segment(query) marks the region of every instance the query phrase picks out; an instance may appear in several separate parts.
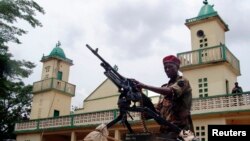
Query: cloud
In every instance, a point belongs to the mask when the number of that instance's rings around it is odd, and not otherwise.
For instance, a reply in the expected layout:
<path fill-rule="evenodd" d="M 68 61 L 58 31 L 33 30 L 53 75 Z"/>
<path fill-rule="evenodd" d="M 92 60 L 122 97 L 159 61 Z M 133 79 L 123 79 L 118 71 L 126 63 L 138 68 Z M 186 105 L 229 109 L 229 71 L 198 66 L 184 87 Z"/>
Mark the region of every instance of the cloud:
<path fill-rule="evenodd" d="M 79 88 L 79 90 L 78 88 L 74 97 L 73 97 L 71 102 L 73 106 L 75 106 L 79 108 L 82 107 L 83 103 L 83 99 L 85 99 L 88 95 L 88 94 L 84 88 Z"/>
<path fill-rule="evenodd" d="M 39 20 L 43 23 L 43 27 L 34 29 L 26 24 L 20 23 L 29 33 L 21 37 L 22 45 L 12 45 L 10 49 L 16 59 L 24 59 L 34 62 L 38 65 L 34 70 L 34 72 L 27 81 L 27 83 L 32 83 L 41 79 L 42 62 L 39 62 L 43 54 L 48 55 L 59 39 L 67 57 L 73 60 L 74 64 L 71 68 L 69 82 L 76 85 L 76 99 L 82 101 L 86 95 L 90 93 L 107 78 L 103 74 L 104 69 L 100 67 L 100 62 L 84 45 L 88 44 L 95 48 L 99 48 L 99 53 L 112 65 L 118 65 L 120 73 L 128 77 L 132 77 L 146 83 L 158 86 L 168 81 L 162 67 L 161 61 L 163 57 L 169 54 L 175 54 L 191 50 L 191 39 L 189 30 L 184 24 L 186 19 L 192 18 L 197 16 L 202 5 L 202 1 L 192 0 L 179 0 L 177 1 L 167 0 L 72 0 L 36 0 L 46 11 L 45 15 L 38 15 Z M 249 1 L 219 0 L 221 1 L 209 0 L 209 4 L 214 4 L 214 8 L 225 22 L 229 25 L 230 31 L 226 33 L 226 45 L 241 62 L 241 75 L 238 80 L 244 90 L 249 90 L 248 80 L 250 76 L 249 73 L 248 56 L 250 40 L 249 39 L 250 28 L 247 27 L 250 23 L 247 17 L 250 10 Z M 73 101 L 72 105 L 80 105 L 77 101 Z"/>
<path fill-rule="evenodd" d="M 114 49 L 115 52 L 119 52 L 119 54 L 114 57 L 119 57 L 123 59 L 131 59 L 145 57 L 150 56 L 154 49 L 156 43 L 164 43 L 171 42 L 171 37 L 163 36 L 167 31 L 172 28 L 172 25 L 177 22 L 175 21 L 184 22 L 180 19 L 176 18 L 173 10 L 172 3 L 169 1 L 159 2 L 161 1 L 156 1 L 152 7 L 152 3 L 134 3 L 127 1 L 122 1 L 118 6 L 108 9 L 105 15 L 106 25 L 109 30 L 108 31 L 106 42 L 110 47 Z M 169 47 L 166 43 L 159 46 Z M 178 26 L 182 26 L 182 24 L 178 24 Z"/>

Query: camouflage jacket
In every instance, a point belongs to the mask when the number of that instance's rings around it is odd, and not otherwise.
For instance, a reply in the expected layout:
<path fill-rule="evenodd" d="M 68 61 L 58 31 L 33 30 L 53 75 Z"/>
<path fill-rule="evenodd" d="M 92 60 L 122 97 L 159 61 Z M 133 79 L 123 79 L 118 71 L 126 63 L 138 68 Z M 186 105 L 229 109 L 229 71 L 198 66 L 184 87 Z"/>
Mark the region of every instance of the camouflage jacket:
<path fill-rule="evenodd" d="M 176 80 L 171 80 L 166 84 L 165 84 L 161 87 L 172 87 L 172 93 L 171 95 L 167 95 L 165 96 L 161 95 L 159 102 L 156 108 L 158 109 L 161 114 L 162 117 L 168 121 L 178 126 L 179 128 L 184 129 L 188 129 L 193 128 L 191 119 L 190 114 L 191 107 L 192 103 L 192 90 L 190 86 L 189 81 L 185 78 L 181 76 L 177 76 Z M 168 127 L 161 125 L 161 131 L 163 132 L 171 130 Z"/>

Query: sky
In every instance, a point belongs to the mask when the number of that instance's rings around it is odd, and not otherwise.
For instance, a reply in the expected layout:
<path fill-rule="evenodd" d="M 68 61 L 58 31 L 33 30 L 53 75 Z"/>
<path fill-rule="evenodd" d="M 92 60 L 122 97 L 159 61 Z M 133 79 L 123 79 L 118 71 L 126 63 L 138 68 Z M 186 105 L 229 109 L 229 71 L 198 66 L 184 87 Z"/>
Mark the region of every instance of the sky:
<path fill-rule="evenodd" d="M 83 100 L 101 84 L 106 78 L 100 65 L 100 61 L 84 46 L 88 44 L 94 48 L 99 48 L 99 54 L 112 65 L 117 65 L 121 74 L 129 78 L 134 78 L 144 83 L 156 86 L 160 86 L 168 81 L 163 69 L 162 62 L 162 58 L 167 55 L 174 54 L 191 50 L 191 42 L 190 31 L 184 24 L 186 20 L 197 16 L 200 10 L 203 5 L 202 0 L 180 0 L 176 1 L 170 0 L 33 0 L 43 7 L 46 13 L 44 15 L 37 13 L 36 17 L 43 25 L 43 27 L 33 28 L 22 20 L 15 24 L 29 32 L 19 38 L 22 43 L 22 45 L 10 44 L 10 52 L 14 55 L 14 59 L 28 60 L 36 64 L 32 74 L 29 78 L 25 79 L 25 83 L 30 84 L 41 80 L 42 66 L 41 57 L 50 53 L 59 40 L 61 43 L 61 47 L 64 51 L 67 58 L 72 59 L 74 64 L 70 69 L 69 83 L 76 84 L 76 94 L 72 101 L 72 106 L 82 107 Z M 229 26 L 229 30 L 226 34 L 226 45 L 233 54 L 240 60 L 241 74 L 237 79 L 244 91 L 250 91 L 250 86 L 248 80 L 250 77 L 249 71 L 250 67 L 248 60 L 250 49 L 250 35 L 250 20 L 248 19 L 250 10 L 250 1 L 246 0 L 208 0 L 209 4 L 214 4 L 214 8 L 220 16 Z"/>

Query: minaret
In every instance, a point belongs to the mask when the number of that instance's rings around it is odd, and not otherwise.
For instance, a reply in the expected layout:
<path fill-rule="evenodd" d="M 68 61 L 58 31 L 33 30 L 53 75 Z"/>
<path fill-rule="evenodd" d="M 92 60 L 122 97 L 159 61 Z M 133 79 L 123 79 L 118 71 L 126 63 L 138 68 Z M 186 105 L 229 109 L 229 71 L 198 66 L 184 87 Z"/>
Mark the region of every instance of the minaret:
<path fill-rule="evenodd" d="M 182 53 L 178 53 L 178 57 L 181 59 L 182 63 L 180 69 L 183 73 L 183 75 L 189 79 L 192 86 L 193 90 L 194 97 L 204 97 L 216 95 L 221 94 L 231 93 L 231 88 L 232 90 L 234 84 L 237 80 L 237 78 L 240 74 L 240 70 L 239 61 L 233 54 L 226 46 L 225 39 L 225 32 L 229 31 L 228 25 L 224 22 L 217 12 L 214 10 L 213 5 L 208 4 L 207 0 L 202 3 L 204 4 L 200 10 L 198 16 L 190 19 L 187 19 L 185 25 L 190 29 L 191 37 L 191 42 L 192 50 L 187 52 Z"/>
<path fill-rule="evenodd" d="M 35 119 L 53 117 L 65 115 L 69 115 L 71 106 L 71 99 L 75 94 L 75 85 L 68 83 L 70 68 L 73 64 L 73 61 L 67 58 L 66 57 L 62 48 L 60 48 L 61 45 L 59 41 L 55 47 L 48 56 L 43 56 L 41 60 L 43 64 L 41 79 L 40 81 L 34 82 L 33 87 L 33 98 L 31 112 L 31 119 Z"/>

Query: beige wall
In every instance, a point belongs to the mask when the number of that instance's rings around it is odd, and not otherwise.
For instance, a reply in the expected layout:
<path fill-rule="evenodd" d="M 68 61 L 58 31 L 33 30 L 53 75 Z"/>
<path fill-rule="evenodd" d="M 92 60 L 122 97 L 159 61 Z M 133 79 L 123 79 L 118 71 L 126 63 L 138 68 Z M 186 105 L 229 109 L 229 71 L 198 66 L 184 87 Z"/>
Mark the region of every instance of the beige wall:
<path fill-rule="evenodd" d="M 108 79 L 107 79 L 98 87 L 97 87 L 95 91 L 91 93 L 91 95 L 85 99 L 82 109 L 76 111 L 76 113 L 84 113 L 98 111 L 108 110 L 112 109 L 116 109 L 118 108 L 117 105 L 119 95 L 117 87 L 113 84 L 113 82 Z M 153 103 L 158 103 L 158 97 L 153 97 L 152 100 Z M 146 91 L 145 93 L 147 93 Z"/>
<path fill-rule="evenodd" d="M 118 98 L 118 96 L 112 96 L 114 97 L 109 97 L 97 99 L 96 100 L 86 101 L 84 103 L 84 108 L 83 113 L 98 111 L 108 110 L 112 109 L 116 109 L 118 108 L 117 104 Z"/>
<path fill-rule="evenodd" d="M 62 61 L 60 61 L 59 64 L 59 71 L 62 71 L 63 73 L 63 75 L 62 80 L 68 82 L 69 77 L 70 65 Z"/>
<path fill-rule="evenodd" d="M 119 95 L 115 96 L 103 98 L 87 101 L 84 102 L 84 106 L 83 107 L 85 108 L 81 109 L 80 109 L 75 112 L 76 114 L 79 113 L 85 113 L 89 112 L 100 111 L 114 109 L 118 109 L 117 103 L 118 101 L 118 96 Z M 153 104 L 157 104 L 159 100 L 159 96 L 152 96 L 154 97 L 150 97 L 152 101 Z"/>
<path fill-rule="evenodd" d="M 90 96 L 85 99 L 88 100 L 99 98 L 107 97 L 109 96 L 118 94 L 118 88 L 114 85 L 112 81 L 108 79 L 106 79 L 103 83 L 94 90 L 90 95 L 88 95 Z"/>
<path fill-rule="evenodd" d="M 210 125 L 214 124 L 225 125 L 226 123 L 226 122 L 225 118 L 221 118 L 217 117 L 219 118 L 203 118 L 202 120 L 198 119 L 193 119 L 193 122 L 194 126 Z"/>
<path fill-rule="evenodd" d="M 183 71 L 183 75 L 189 80 L 191 85 L 193 94 L 193 98 L 198 97 L 199 97 L 198 84 L 198 79 L 201 78 L 207 78 L 208 80 L 208 95 L 211 96 L 221 94 L 226 94 L 226 80 L 228 80 L 229 84 L 229 94 L 234 86 L 234 82 L 236 81 L 237 77 L 228 67 L 224 62 L 224 64 L 212 65 L 201 68 L 194 69 L 190 70 Z"/>
<path fill-rule="evenodd" d="M 41 79 L 42 80 L 49 78 L 53 78 L 52 75 L 53 77 L 53 73 L 55 62 L 55 60 L 51 60 L 44 62 L 43 65 Z M 47 73 L 46 68 L 48 68 L 49 67 L 48 71 Z"/>
<path fill-rule="evenodd" d="M 41 141 L 41 135 L 39 134 L 18 134 L 17 138 L 16 136 L 16 141 Z"/>
<path fill-rule="evenodd" d="M 200 136 L 198 136 L 206 139 L 204 140 L 208 140 L 207 135 L 208 137 L 208 125 L 224 125 L 226 124 L 226 120 L 223 118 L 204 118 L 202 119 L 197 120 L 199 119 L 197 119 L 193 120 L 194 127 L 195 131 L 195 133 L 200 132 Z M 201 130 L 201 128 L 198 130 L 196 130 L 197 125 L 199 127 L 203 127 L 201 126 L 205 127 L 205 130 Z M 203 136 L 202 137 L 201 132 L 205 132 L 205 136 Z"/>
<path fill-rule="evenodd" d="M 197 24 L 193 25 L 190 27 L 191 37 L 191 42 L 192 50 L 195 50 L 200 48 L 200 40 L 201 38 L 197 36 L 197 31 L 199 30 L 203 30 L 205 34 L 205 38 L 207 38 L 208 39 L 207 44 L 208 42 L 208 47 L 219 45 L 221 44 L 219 43 L 225 44 L 225 34 L 224 30 L 220 24 L 219 24 L 218 20 L 214 19 L 213 20 L 205 21 L 206 22 L 201 22 Z"/>
<path fill-rule="evenodd" d="M 84 101 L 83 106 L 83 110 L 77 112 L 77 113 L 81 112 L 82 113 L 90 112 L 107 110 L 119 108 L 117 106 L 118 95 L 118 91 L 117 87 L 113 84 L 113 82 L 108 79 L 106 79 L 103 83 L 96 88 Z"/>
<path fill-rule="evenodd" d="M 52 59 L 43 63 L 43 67 L 41 79 L 44 80 L 42 79 L 53 78 L 57 78 L 57 72 L 59 71 L 63 72 L 63 75 L 62 80 L 68 82 L 70 67 L 71 66 L 67 63 L 63 61 L 55 59 Z M 49 67 L 50 67 L 48 72 L 46 72 L 46 68 Z"/>
<path fill-rule="evenodd" d="M 31 119 L 45 118 L 49 117 L 53 117 L 54 113 L 54 110 L 56 110 L 60 111 L 60 116 L 65 115 L 69 115 L 70 113 L 71 101 L 71 97 L 67 95 L 63 94 L 58 91 L 54 90 L 49 91 L 45 92 L 44 92 L 37 94 L 36 93 L 33 97 L 31 113 Z"/>

